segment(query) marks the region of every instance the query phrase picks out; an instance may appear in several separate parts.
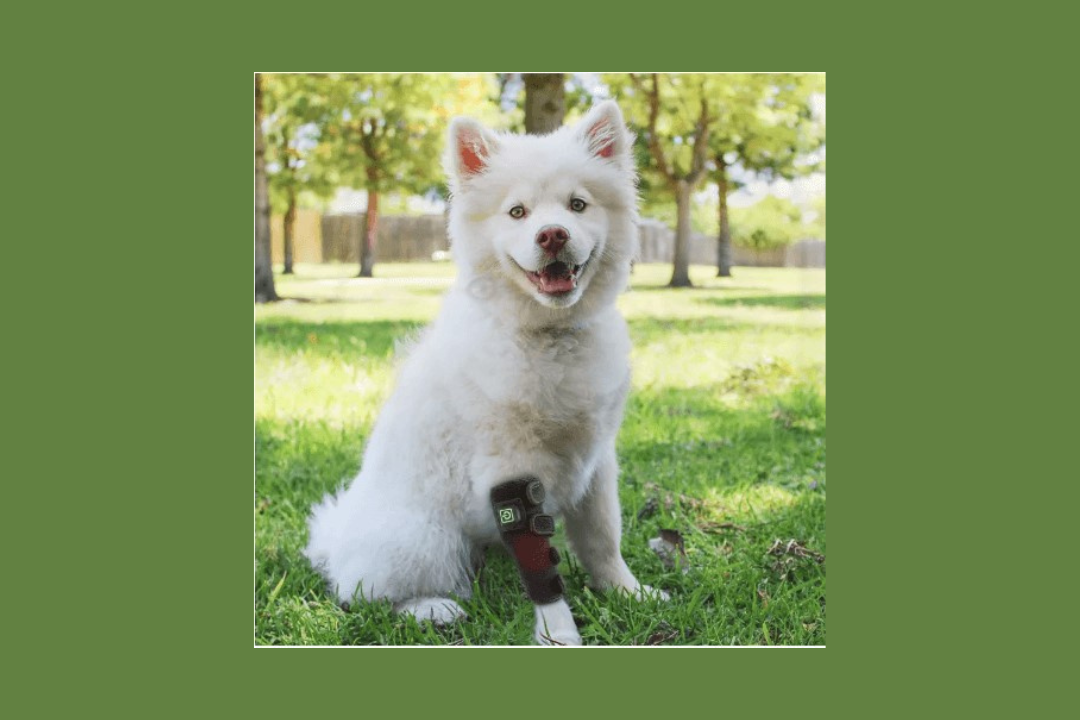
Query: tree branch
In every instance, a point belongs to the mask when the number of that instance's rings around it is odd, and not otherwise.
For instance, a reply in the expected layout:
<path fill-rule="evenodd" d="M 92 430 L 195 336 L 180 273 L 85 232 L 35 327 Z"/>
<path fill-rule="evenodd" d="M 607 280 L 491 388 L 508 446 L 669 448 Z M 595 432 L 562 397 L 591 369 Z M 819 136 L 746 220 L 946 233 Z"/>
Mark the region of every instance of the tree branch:
<path fill-rule="evenodd" d="M 636 88 L 648 98 L 648 147 L 657 165 L 657 169 L 673 189 L 677 186 L 677 180 L 668 166 L 659 142 L 656 128 L 659 114 L 659 94 L 658 77 L 656 73 L 651 74 L 651 91 L 646 89 L 644 85 L 636 75 L 631 73 L 630 78 Z"/>
<path fill-rule="evenodd" d="M 699 181 L 706 169 L 709 129 L 709 120 L 708 105 L 703 91 L 700 101 L 700 114 L 695 129 L 696 136 L 693 151 L 692 165 L 691 170 L 687 177 L 688 182 L 693 185 Z"/>
<path fill-rule="evenodd" d="M 381 158 L 374 146 L 373 140 L 375 132 L 375 124 L 373 120 L 368 121 L 364 121 L 361 126 L 360 143 L 362 149 L 372 165 L 377 165 Z M 371 128 L 371 132 L 365 131 L 365 126 Z"/>

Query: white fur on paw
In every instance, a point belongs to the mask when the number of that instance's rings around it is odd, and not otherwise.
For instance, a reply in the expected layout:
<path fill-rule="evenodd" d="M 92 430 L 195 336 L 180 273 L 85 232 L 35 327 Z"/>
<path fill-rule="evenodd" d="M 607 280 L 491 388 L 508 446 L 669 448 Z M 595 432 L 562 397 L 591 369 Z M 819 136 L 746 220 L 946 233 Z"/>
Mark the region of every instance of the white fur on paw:
<path fill-rule="evenodd" d="M 575 628 L 571 630 L 565 629 L 547 634 L 540 628 L 537 628 L 534 638 L 536 644 L 546 646 L 582 646 L 582 638 Z"/>
<path fill-rule="evenodd" d="M 666 591 L 642 584 L 633 593 L 634 597 L 639 600 L 648 600 L 657 599 L 662 601 L 666 601 L 670 600 L 670 596 Z"/>
<path fill-rule="evenodd" d="M 418 598 L 398 603 L 394 609 L 399 613 L 413 615 L 418 622 L 430 621 L 439 626 L 450 624 L 465 618 L 467 614 L 461 606 L 453 600 L 445 598 Z"/>
<path fill-rule="evenodd" d="M 534 635 L 534 640 L 538 645 L 553 646 L 582 646 L 582 640 L 578 631 L 568 604 L 563 599 L 550 604 L 535 606 L 535 613 L 536 621 Z"/>

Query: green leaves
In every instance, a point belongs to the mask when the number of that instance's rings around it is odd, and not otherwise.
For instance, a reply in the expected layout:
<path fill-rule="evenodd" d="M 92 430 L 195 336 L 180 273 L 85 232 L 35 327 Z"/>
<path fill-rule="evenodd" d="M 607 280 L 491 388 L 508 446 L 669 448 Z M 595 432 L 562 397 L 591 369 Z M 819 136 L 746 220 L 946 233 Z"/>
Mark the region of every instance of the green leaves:
<path fill-rule="evenodd" d="M 716 91 L 713 101 L 716 123 L 710 136 L 710 146 L 713 156 L 724 153 L 727 165 L 737 163 L 745 169 L 774 177 L 790 178 L 814 171 L 814 164 L 799 162 L 824 144 L 824 124 L 812 116 L 811 103 L 815 94 L 824 93 L 824 77 L 813 75 L 778 74 L 774 75 L 730 75 L 716 76 L 713 86 Z M 718 164 L 713 173 L 723 170 Z"/>
<path fill-rule="evenodd" d="M 486 112 L 493 109 L 489 99 L 493 78 L 475 74 L 411 74 L 373 73 L 365 74 L 296 75 L 266 74 L 268 159 L 272 191 L 279 202 L 292 189 L 309 191 L 325 197 L 340 185 L 384 192 L 422 193 L 437 185 L 441 179 L 440 161 L 446 127 L 451 116 L 458 114 L 477 114 L 490 123 Z"/>
<path fill-rule="evenodd" d="M 738 245 L 759 249 L 765 249 L 783 246 L 812 234 L 812 228 L 802 222 L 802 211 L 791 201 L 770 195 L 750 206 L 733 209 L 731 222 L 733 241 Z"/>
<path fill-rule="evenodd" d="M 339 178 L 339 169 L 328 151 L 326 131 L 332 111 L 325 89 L 324 79 L 304 75 L 264 74 L 265 127 L 267 146 L 267 165 L 272 204 L 278 212 L 283 211 L 291 198 L 305 191 L 321 197 L 329 196 L 337 185 Z"/>
<path fill-rule="evenodd" d="M 331 78 L 336 145 L 336 154 L 340 162 L 344 181 L 350 185 L 376 191 L 423 192 L 439 180 L 439 162 L 447 118 L 442 118 L 436 110 L 447 97 L 456 93 L 458 85 L 454 76 L 447 74 L 350 74 Z"/>

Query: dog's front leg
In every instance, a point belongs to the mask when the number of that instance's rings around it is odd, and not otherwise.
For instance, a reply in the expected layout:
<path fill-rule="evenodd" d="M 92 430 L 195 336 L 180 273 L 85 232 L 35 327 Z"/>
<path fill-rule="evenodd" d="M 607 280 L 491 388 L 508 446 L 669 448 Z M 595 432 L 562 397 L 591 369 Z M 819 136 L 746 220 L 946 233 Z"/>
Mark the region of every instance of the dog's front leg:
<path fill-rule="evenodd" d="M 526 593 L 535 605 L 536 622 L 534 636 L 536 643 L 544 645 L 581 645 L 581 639 L 568 604 L 563 598 L 565 586 L 557 568 L 560 559 L 557 550 L 549 544 L 548 539 L 555 531 L 554 518 L 542 512 L 546 493 L 541 480 L 531 477 L 502 482 L 491 490 L 491 502 L 497 527 L 504 544 L 517 564 Z"/>
<path fill-rule="evenodd" d="M 575 507 L 565 509 L 566 530 L 570 546 L 590 575 L 592 586 L 602 590 L 617 589 L 631 593 L 638 597 L 654 594 L 666 600 L 666 593 L 641 584 L 632 573 L 621 554 L 621 514 L 617 489 L 618 467 L 613 448 L 601 462 L 592 479 L 591 486 L 582 500 Z"/>
<path fill-rule="evenodd" d="M 534 605 L 536 621 L 534 635 L 535 642 L 540 645 L 569 646 L 581 645 L 582 641 L 568 604 L 565 600 L 559 600 L 553 603 Z"/>

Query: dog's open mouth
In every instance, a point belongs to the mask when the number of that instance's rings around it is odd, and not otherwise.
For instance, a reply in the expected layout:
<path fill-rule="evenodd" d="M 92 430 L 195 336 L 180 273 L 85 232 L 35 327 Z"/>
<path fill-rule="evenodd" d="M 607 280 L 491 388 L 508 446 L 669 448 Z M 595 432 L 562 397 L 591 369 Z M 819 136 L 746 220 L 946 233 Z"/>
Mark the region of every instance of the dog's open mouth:
<path fill-rule="evenodd" d="M 542 294 L 553 295 L 561 295 L 571 292 L 576 288 L 578 277 L 583 265 L 569 265 L 561 261 L 554 261 L 537 272 L 526 271 L 526 275 Z"/>

